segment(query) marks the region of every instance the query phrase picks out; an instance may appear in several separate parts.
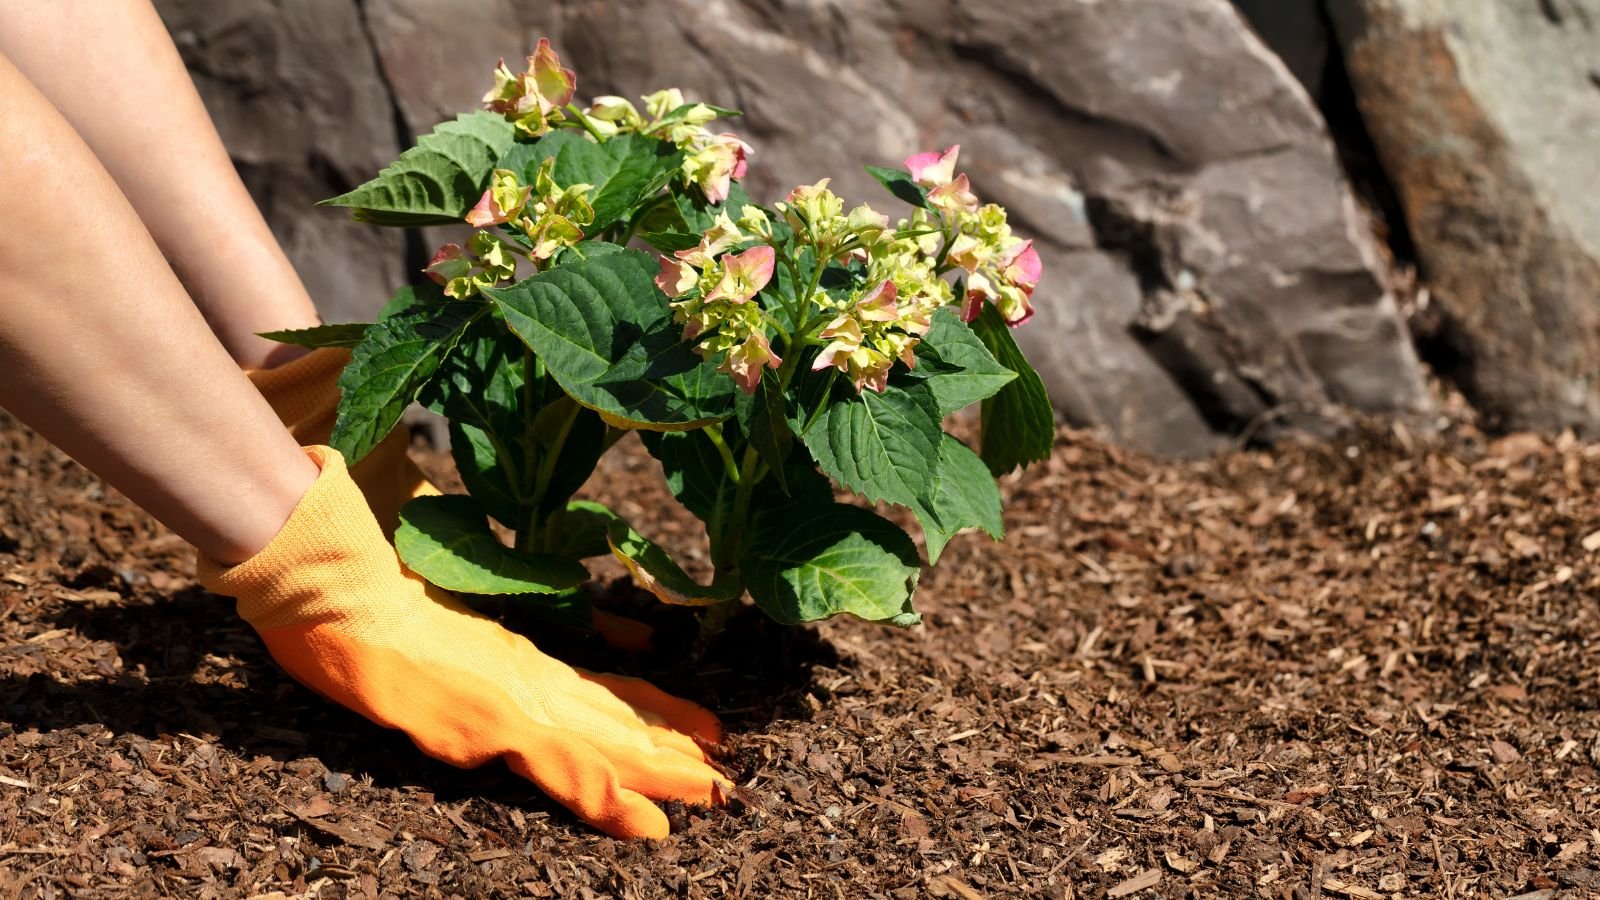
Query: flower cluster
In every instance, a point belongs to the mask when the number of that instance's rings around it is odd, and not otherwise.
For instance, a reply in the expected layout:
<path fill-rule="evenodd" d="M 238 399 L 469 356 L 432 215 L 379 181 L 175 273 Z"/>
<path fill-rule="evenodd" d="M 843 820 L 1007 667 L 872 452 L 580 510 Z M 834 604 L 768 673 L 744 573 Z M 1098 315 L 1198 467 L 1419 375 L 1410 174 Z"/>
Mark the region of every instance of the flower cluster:
<path fill-rule="evenodd" d="M 728 197 L 732 182 L 744 176 L 751 147 L 732 132 L 712 133 L 706 126 L 715 120 L 733 112 L 702 103 L 686 103 L 681 91 L 673 87 L 640 97 L 645 109 L 643 114 L 627 98 L 611 95 L 597 97 L 586 112 L 571 111 L 580 125 L 602 139 L 628 131 L 668 141 L 685 152 L 681 173 L 684 183 L 698 185 L 711 203 L 721 203 Z M 574 124 L 564 109 L 575 94 L 576 78 L 572 70 L 564 68 L 547 39 L 541 38 L 523 73 L 513 73 L 502 59 L 494 72 L 495 86 L 482 97 L 485 109 L 505 115 L 526 137 L 538 138 L 554 126 Z"/>
<path fill-rule="evenodd" d="M 465 217 L 465 221 L 479 230 L 501 224 L 524 239 L 523 249 L 534 264 L 542 264 L 562 248 L 578 244 L 585 236 L 583 228 L 593 222 L 594 212 L 588 198 L 593 186 L 581 183 L 562 187 L 552 177 L 555 159 L 546 159 L 540 166 L 531 185 L 522 184 L 515 172 L 502 169 L 493 171 L 489 187 Z M 515 278 L 517 247 L 503 238 L 480 230 L 469 239 L 465 248 L 453 243 L 442 248 L 424 271 L 444 287 L 446 295 L 461 300 L 475 295 L 482 289 Z"/>
<path fill-rule="evenodd" d="M 778 206 L 800 242 L 812 246 L 820 259 L 839 257 L 841 262 L 859 262 L 863 268 L 863 287 L 840 301 L 821 291 L 809 301 L 832 314 L 817 336 L 825 344 L 812 369 L 838 368 L 859 390 L 883 391 L 894 362 L 901 361 L 909 367 L 915 365 L 914 349 L 930 326 L 933 312 L 953 299 L 949 285 L 940 277 L 932 256 L 938 247 L 925 247 L 916 237 L 912 223 L 901 221 L 899 229 L 889 229 L 888 218 L 864 203 L 845 214 L 842 201 L 829 188 L 827 180 L 797 188 Z"/>
<path fill-rule="evenodd" d="M 756 246 L 739 253 L 725 252 L 746 238 L 724 212 L 703 236 L 700 245 L 661 258 L 661 270 L 655 282 L 671 298 L 675 321 L 683 326 L 685 339 L 695 341 L 695 351 L 708 360 L 724 354 L 719 370 L 728 373 L 745 392 L 754 393 L 766 368 L 778 368 L 783 360 L 774 353 L 766 336 L 764 314 L 755 297 L 773 278 L 776 257 L 773 246 Z"/>
<path fill-rule="evenodd" d="M 698 185 L 711 203 L 720 203 L 728 198 L 732 182 L 745 176 L 750 146 L 733 133 L 713 133 L 705 126 L 729 112 L 703 103 L 686 103 L 679 89 L 670 88 L 641 97 L 645 110 L 644 115 L 626 98 L 609 95 L 596 98 L 587 112 L 593 126 L 605 136 L 623 132 L 633 132 L 667 141 L 685 151 L 681 172 L 685 183 Z"/>
<path fill-rule="evenodd" d="M 443 287 L 446 296 L 456 299 L 466 299 L 477 294 L 483 289 L 514 279 L 516 270 L 516 259 L 513 248 L 503 239 L 491 233 L 479 231 L 473 234 L 467 241 L 465 249 L 461 244 L 450 243 L 443 246 L 424 269 L 425 274 Z"/>
<path fill-rule="evenodd" d="M 968 323 L 980 315 L 984 301 L 993 303 L 1005 321 L 1014 328 L 1033 316 L 1031 297 L 1042 275 L 1042 263 L 1031 242 L 1012 235 L 1004 208 L 995 204 L 981 205 L 970 189 L 966 175 L 954 173 L 960 145 L 954 145 L 942 152 L 913 155 L 905 161 L 912 178 L 927 191 L 928 204 L 938 213 L 939 226 L 948 236 L 946 259 L 966 272 L 966 290 L 961 317 Z"/>
<path fill-rule="evenodd" d="M 564 119 L 561 108 L 571 101 L 577 83 L 573 70 L 561 68 L 559 57 L 550 46 L 548 39 L 540 38 L 533 55 L 527 58 L 528 67 L 523 73 L 513 73 L 502 59 L 496 69 L 494 87 L 481 98 L 485 109 L 505 115 L 524 135 L 538 138 Z"/>

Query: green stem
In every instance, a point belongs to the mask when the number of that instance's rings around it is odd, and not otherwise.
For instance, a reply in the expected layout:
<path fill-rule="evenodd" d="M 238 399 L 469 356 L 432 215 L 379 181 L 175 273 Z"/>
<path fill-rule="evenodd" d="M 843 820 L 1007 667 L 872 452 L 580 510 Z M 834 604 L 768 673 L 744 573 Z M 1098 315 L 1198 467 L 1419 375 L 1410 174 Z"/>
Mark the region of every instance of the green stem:
<path fill-rule="evenodd" d="M 521 392 L 521 411 L 524 428 L 524 457 L 521 466 L 517 468 L 519 488 L 518 499 L 523 505 L 524 523 L 515 536 L 515 544 L 519 549 L 530 550 L 535 546 L 538 539 L 538 498 L 534 491 L 535 485 L 528 482 L 535 469 L 534 448 L 536 444 L 534 429 L 536 414 L 536 404 L 535 391 L 542 376 L 540 363 L 531 350 L 524 349 L 524 381 Z"/>
<path fill-rule="evenodd" d="M 564 398 L 569 407 L 558 426 L 556 434 L 547 451 L 539 470 L 535 490 L 535 502 L 542 502 L 554 474 L 555 468 L 574 424 L 582 408 L 569 398 Z"/>
<path fill-rule="evenodd" d="M 714 549 L 713 560 L 719 572 L 735 568 L 744 535 L 748 531 L 747 524 L 751 499 L 756 482 L 755 471 L 760 456 L 753 446 L 747 446 L 738 472 L 736 494 L 731 517 L 718 542 L 719 546 Z"/>
<path fill-rule="evenodd" d="M 941 275 L 948 271 L 946 264 L 947 258 L 955 238 L 950 226 L 942 224 L 941 231 L 945 239 L 936 260 L 935 264 L 936 274 Z M 941 222 L 943 217 L 941 213 Z"/>
<path fill-rule="evenodd" d="M 570 103 L 566 105 L 566 110 L 574 116 L 584 130 L 594 137 L 597 142 L 602 144 L 606 142 L 607 138 L 598 131 L 594 126 L 587 115 L 578 108 L 575 104 Z"/>
<path fill-rule="evenodd" d="M 714 639 L 722 633 L 736 608 L 738 601 L 736 599 L 706 607 L 700 616 L 698 631 L 695 644 L 694 655 L 697 657 L 704 654 Z"/>
<path fill-rule="evenodd" d="M 731 451 L 721 433 L 720 425 L 712 424 L 703 429 L 706 436 L 713 444 L 721 457 L 728 475 L 737 484 L 741 483 L 741 473 L 734 459 Z"/>
<path fill-rule="evenodd" d="M 839 372 L 838 368 L 831 368 L 829 374 L 827 382 L 821 396 L 823 400 L 817 407 L 810 412 L 798 436 L 803 437 L 814 424 L 823 409 L 828 405 L 827 400 L 831 393 Z"/>

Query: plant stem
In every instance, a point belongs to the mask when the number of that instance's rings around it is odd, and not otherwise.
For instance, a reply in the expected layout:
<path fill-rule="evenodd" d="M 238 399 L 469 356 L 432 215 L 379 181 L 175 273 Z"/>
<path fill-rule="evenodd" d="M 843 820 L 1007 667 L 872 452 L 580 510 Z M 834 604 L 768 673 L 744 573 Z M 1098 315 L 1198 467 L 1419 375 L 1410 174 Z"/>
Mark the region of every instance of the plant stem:
<path fill-rule="evenodd" d="M 566 105 L 566 110 L 571 113 L 583 128 L 587 132 L 599 143 L 604 144 L 607 139 L 594 126 L 587 115 L 578 108 L 575 104 L 570 103 Z"/>
<path fill-rule="evenodd" d="M 713 444 L 721 457 L 728 475 L 736 484 L 740 483 L 741 473 L 726 442 L 721 433 L 720 425 L 712 424 L 703 429 L 707 437 Z"/>
<path fill-rule="evenodd" d="M 732 513 L 714 557 L 714 561 L 719 569 L 737 567 L 737 561 L 743 538 L 747 530 L 750 502 L 756 482 L 755 471 L 760 456 L 753 446 L 746 446 L 743 458 L 736 481 L 737 486 Z"/>
<path fill-rule="evenodd" d="M 555 437 L 547 449 L 538 473 L 533 502 L 533 507 L 536 511 L 543 502 L 562 452 L 581 408 L 577 403 L 569 398 L 562 398 L 570 407 L 559 424 Z"/>
<path fill-rule="evenodd" d="M 713 640 L 723 632 L 739 601 L 735 599 L 706 607 L 700 615 L 698 632 L 693 655 L 698 658 L 708 649 Z"/>
<path fill-rule="evenodd" d="M 524 380 L 521 393 L 521 411 L 524 428 L 524 456 L 523 463 L 518 472 L 518 481 L 522 488 L 518 499 L 523 505 L 521 511 L 525 523 L 515 534 L 516 548 L 531 551 L 538 541 L 539 524 L 538 520 L 539 496 L 534 490 L 536 483 L 530 485 L 529 480 L 535 470 L 535 452 L 536 440 L 534 430 L 536 415 L 535 391 L 542 378 L 542 368 L 532 350 L 524 349 Z"/>

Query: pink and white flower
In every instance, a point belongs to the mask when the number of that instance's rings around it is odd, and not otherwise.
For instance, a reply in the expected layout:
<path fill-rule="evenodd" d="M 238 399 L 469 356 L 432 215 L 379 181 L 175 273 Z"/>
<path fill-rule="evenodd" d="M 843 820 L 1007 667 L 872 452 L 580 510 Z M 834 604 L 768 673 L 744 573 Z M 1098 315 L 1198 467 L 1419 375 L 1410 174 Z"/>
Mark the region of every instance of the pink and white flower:
<path fill-rule="evenodd" d="M 783 361 L 772 350 L 767 338 L 758 328 L 750 333 L 744 342 L 730 351 L 720 369 L 730 375 L 745 393 L 754 393 L 760 383 L 763 368 L 778 368 Z"/>
<path fill-rule="evenodd" d="M 717 284 L 705 297 L 707 303 L 720 299 L 733 303 L 746 303 L 770 282 L 775 269 L 775 250 L 770 246 L 756 246 L 741 253 L 724 256 L 721 261 L 722 275 Z"/>
<path fill-rule="evenodd" d="M 979 201 L 975 194 L 971 191 L 967 175 L 963 172 L 952 179 L 929 190 L 927 201 L 931 206 L 946 212 L 953 213 L 973 212 L 979 209 Z"/>
<path fill-rule="evenodd" d="M 531 196 L 533 186 L 520 184 L 515 173 L 508 170 L 495 170 L 490 186 L 484 193 L 478 202 L 465 216 L 465 220 L 475 227 L 482 228 L 507 222 L 519 214 Z"/>
<path fill-rule="evenodd" d="M 933 188 L 950 182 L 954 177 L 954 170 L 961 145 L 955 144 L 941 152 L 927 152 L 914 155 L 905 160 L 906 167 L 915 182 L 926 188 Z"/>
<path fill-rule="evenodd" d="M 729 195 L 732 181 L 743 178 L 747 170 L 747 160 L 752 148 L 737 136 L 731 133 L 723 133 L 711 137 L 702 147 L 686 157 L 682 165 L 683 171 L 688 180 L 701 188 L 709 202 L 718 203 L 725 201 Z"/>
<path fill-rule="evenodd" d="M 518 129 L 531 136 L 540 136 L 548 130 L 551 113 L 568 103 L 575 92 L 576 78 L 572 70 L 561 67 L 559 57 L 545 38 L 541 38 L 533 55 L 529 56 L 527 71 L 513 74 L 502 58 L 495 71 L 495 86 L 481 98 L 486 109 L 504 115 L 515 123 Z"/>
<path fill-rule="evenodd" d="M 701 274 L 696 267 L 683 259 L 662 255 L 660 259 L 660 271 L 654 281 L 664 294 L 672 298 L 680 297 L 692 290 L 700 282 Z"/>
<path fill-rule="evenodd" d="M 863 321 L 884 323 L 895 322 L 901 317 L 896 303 L 897 289 L 895 283 L 886 279 L 857 301 L 855 309 L 858 316 Z"/>

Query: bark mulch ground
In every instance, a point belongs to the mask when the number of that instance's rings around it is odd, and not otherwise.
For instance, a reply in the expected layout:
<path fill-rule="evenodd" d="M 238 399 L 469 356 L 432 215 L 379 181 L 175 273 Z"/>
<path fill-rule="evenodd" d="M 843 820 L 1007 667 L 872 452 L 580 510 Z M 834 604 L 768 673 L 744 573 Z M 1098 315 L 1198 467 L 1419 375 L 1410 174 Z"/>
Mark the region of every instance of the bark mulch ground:
<path fill-rule="evenodd" d="M 731 812 L 676 811 L 680 832 L 660 844 L 618 843 L 589 831 L 499 766 L 467 773 L 425 761 L 406 741 L 323 702 L 282 675 L 228 604 L 197 589 L 185 546 L 33 435 L 0 419 L 0 896 L 350 896 L 1283 897 L 1600 897 L 1600 446 L 1512 437 L 1489 445 L 1465 431 L 1425 446 L 1395 434 L 1189 463 L 1155 462 L 1064 432 L 1051 462 L 1006 482 L 1008 541 L 961 537 L 919 594 L 927 624 L 906 632 L 847 620 L 790 630 L 744 615 L 699 662 L 674 651 L 690 624 L 673 610 L 657 614 L 666 648 L 640 657 L 610 652 L 579 635 L 540 636 L 572 660 L 650 677 L 721 712 L 734 740 L 730 764 L 751 800 Z M 598 494 L 672 547 L 691 537 L 646 457 L 630 441 L 606 467 Z"/>

